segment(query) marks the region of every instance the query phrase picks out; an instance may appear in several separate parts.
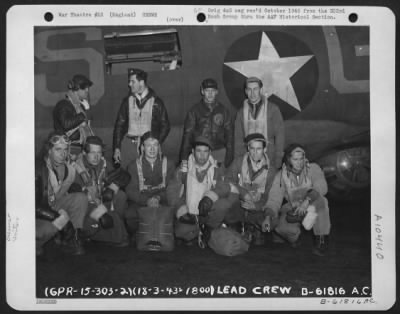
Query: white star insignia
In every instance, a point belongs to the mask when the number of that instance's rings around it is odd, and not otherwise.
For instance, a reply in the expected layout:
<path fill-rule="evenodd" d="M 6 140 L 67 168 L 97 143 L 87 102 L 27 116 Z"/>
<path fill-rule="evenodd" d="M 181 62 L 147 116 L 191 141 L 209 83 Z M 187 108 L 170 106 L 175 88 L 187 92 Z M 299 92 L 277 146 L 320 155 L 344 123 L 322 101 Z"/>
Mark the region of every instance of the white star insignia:
<path fill-rule="evenodd" d="M 267 35 L 263 31 L 258 59 L 235 62 L 228 62 L 224 64 L 247 77 L 255 76 L 261 79 L 263 83 L 263 90 L 269 95 L 274 94 L 285 101 L 290 105 L 299 111 L 301 111 L 298 100 L 290 79 L 301 67 L 313 57 L 313 55 L 280 58 L 275 48 Z"/>

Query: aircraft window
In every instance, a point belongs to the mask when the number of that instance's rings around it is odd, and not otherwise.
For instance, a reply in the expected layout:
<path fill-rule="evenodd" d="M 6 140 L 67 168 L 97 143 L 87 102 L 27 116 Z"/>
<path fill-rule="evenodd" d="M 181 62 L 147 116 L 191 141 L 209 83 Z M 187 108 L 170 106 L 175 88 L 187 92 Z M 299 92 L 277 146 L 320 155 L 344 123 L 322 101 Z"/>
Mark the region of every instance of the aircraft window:
<path fill-rule="evenodd" d="M 182 59 L 178 33 L 176 29 L 165 29 L 163 30 L 139 31 L 138 32 L 122 33 L 113 32 L 113 33 L 104 35 L 105 55 L 105 60 L 106 70 L 108 74 L 119 72 L 126 72 L 126 68 L 133 67 L 141 68 L 146 71 L 153 71 L 176 70 L 182 66 Z"/>

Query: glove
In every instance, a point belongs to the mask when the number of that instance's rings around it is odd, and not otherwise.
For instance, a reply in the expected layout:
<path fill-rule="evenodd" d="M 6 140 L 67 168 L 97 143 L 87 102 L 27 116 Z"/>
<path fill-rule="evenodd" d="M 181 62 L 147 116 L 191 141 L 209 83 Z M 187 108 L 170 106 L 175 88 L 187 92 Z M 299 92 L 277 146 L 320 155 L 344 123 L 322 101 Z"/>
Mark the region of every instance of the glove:
<path fill-rule="evenodd" d="M 106 213 L 99 218 L 99 222 L 100 226 L 104 229 L 109 229 L 113 227 L 114 226 L 114 222 L 112 216 L 110 214 Z"/>
<path fill-rule="evenodd" d="M 246 210 L 250 211 L 253 210 L 253 211 L 256 210 L 256 207 L 254 202 L 252 201 L 241 201 L 241 207 L 245 209 Z"/>
<path fill-rule="evenodd" d="M 320 196 L 320 193 L 317 191 L 313 189 L 311 189 L 307 191 L 307 196 L 310 200 L 310 203 L 312 203 L 317 200 Z"/>
<path fill-rule="evenodd" d="M 180 169 L 182 173 L 187 173 L 188 171 L 188 161 L 186 160 L 182 160 L 182 161 L 180 165 Z"/>
<path fill-rule="evenodd" d="M 310 200 L 306 199 L 296 208 L 295 213 L 298 215 L 303 216 L 307 213 L 307 209 L 309 206 L 309 201 Z"/>
<path fill-rule="evenodd" d="M 188 213 L 186 213 L 178 218 L 179 222 L 186 224 L 190 224 L 192 225 L 196 224 L 196 216 L 192 214 Z"/>
<path fill-rule="evenodd" d="M 240 196 L 241 203 L 241 207 L 245 209 L 246 210 L 256 210 L 255 201 L 251 193 L 247 192 L 245 194 Z"/>
<path fill-rule="evenodd" d="M 113 199 L 114 195 L 114 191 L 112 189 L 108 188 L 107 188 L 103 191 L 102 198 L 103 203 L 111 202 Z"/>
<path fill-rule="evenodd" d="M 109 173 L 109 174 L 105 180 L 105 186 L 107 186 L 111 184 L 112 183 L 116 184 L 120 188 L 125 188 L 129 183 L 131 179 L 131 175 L 127 171 L 120 167 L 116 169 L 115 169 Z"/>
<path fill-rule="evenodd" d="M 211 209 L 213 205 L 213 201 L 208 196 L 204 196 L 199 203 L 198 207 L 199 211 L 199 216 L 203 216 L 206 217 Z"/>
<path fill-rule="evenodd" d="M 103 204 L 99 204 L 94 210 L 93 209 L 89 216 L 96 221 L 99 222 L 100 226 L 104 229 L 108 229 L 113 227 L 114 225 L 112 216 L 109 214 L 107 209 Z"/>
<path fill-rule="evenodd" d="M 294 209 L 289 211 L 288 211 L 286 215 L 286 221 L 289 223 L 301 223 L 303 220 L 305 216 L 304 214 L 297 214 L 295 210 Z"/>
<path fill-rule="evenodd" d="M 40 207 L 36 208 L 36 218 L 49 221 L 59 230 L 63 229 L 64 227 L 68 222 L 69 221 L 69 217 L 67 213 L 62 209 L 58 212 L 50 208 Z"/>
<path fill-rule="evenodd" d="M 39 219 L 50 221 L 52 221 L 59 217 L 59 213 L 49 207 L 48 208 L 38 207 L 40 208 L 36 208 L 36 212 L 35 217 Z"/>
<path fill-rule="evenodd" d="M 302 222 L 303 227 L 307 230 L 311 230 L 313 227 L 316 221 L 318 215 L 316 211 L 316 209 L 314 205 L 312 205 L 308 207 L 307 212 Z"/>

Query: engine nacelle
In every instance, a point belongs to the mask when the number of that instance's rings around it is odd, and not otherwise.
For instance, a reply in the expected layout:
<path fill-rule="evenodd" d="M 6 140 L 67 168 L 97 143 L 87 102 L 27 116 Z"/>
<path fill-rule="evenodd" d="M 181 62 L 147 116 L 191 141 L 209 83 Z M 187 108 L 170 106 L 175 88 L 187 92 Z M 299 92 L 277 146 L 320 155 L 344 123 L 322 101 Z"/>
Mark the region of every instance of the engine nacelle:
<path fill-rule="evenodd" d="M 346 200 L 357 199 L 365 194 L 365 192 L 369 192 L 371 183 L 370 150 L 370 146 L 356 146 L 358 147 L 353 147 L 338 149 L 329 152 L 315 161 L 323 168 L 328 185 L 328 196 L 338 200 Z"/>

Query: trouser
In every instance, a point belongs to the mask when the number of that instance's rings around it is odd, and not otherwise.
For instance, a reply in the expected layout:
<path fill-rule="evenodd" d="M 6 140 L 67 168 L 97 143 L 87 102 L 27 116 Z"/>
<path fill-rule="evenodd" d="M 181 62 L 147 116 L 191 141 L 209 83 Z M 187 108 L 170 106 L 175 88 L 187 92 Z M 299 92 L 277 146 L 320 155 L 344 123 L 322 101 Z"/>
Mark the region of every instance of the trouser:
<path fill-rule="evenodd" d="M 228 224 L 233 224 L 239 222 L 258 225 L 261 226 L 261 225 L 265 218 L 265 214 L 263 211 L 259 210 L 246 210 L 241 207 L 240 202 L 239 200 L 236 200 L 233 204 L 231 209 L 225 218 L 225 222 Z"/>
<path fill-rule="evenodd" d="M 286 215 L 288 211 L 292 210 L 290 203 L 286 203 L 280 210 L 279 215 L 279 221 L 275 231 L 290 242 L 295 242 L 300 235 L 301 231 L 301 223 L 288 223 L 286 219 Z M 316 209 L 317 217 L 315 223 L 313 227 L 313 231 L 314 235 L 329 235 L 331 226 L 330 220 L 329 211 L 327 200 L 325 197 L 322 197 L 314 203 Z"/>
<path fill-rule="evenodd" d="M 123 190 L 118 190 L 118 192 L 114 195 L 113 200 L 113 208 L 116 213 L 122 218 L 124 218 L 128 207 L 127 195 L 126 194 Z M 109 208 L 107 205 L 105 206 L 108 208 Z"/>
<path fill-rule="evenodd" d="M 57 200 L 56 203 L 55 210 L 58 211 L 63 208 L 68 214 L 71 222 L 75 229 L 82 228 L 83 224 L 88 208 L 88 199 L 86 194 L 78 192 L 80 193 L 70 193 L 65 195 Z"/>
<path fill-rule="evenodd" d="M 137 140 L 133 141 L 129 138 L 125 136 L 121 143 L 121 150 L 120 148 L 121 154 L 121 166 L 126 170 L 127 166 L 139 156 L 138 151 L 138 144 L 139 144 Z"/>
<path fill-rule="evenodd" d="M 223 222 L 226 222 L 226 217 L 229 213 L 232 207 L 232 204 L 234 204 L 238 198 L 237 194 L 230 193 L 227 198 L 221 198 L 214 202 L 212 207 L 207 216 L 198 216 L 199 224 L 204 224 L 210 228 L 214 229 L 222 225 Z M 175 209 L 175 211 L 182 207 L 186 208 L 187 213 L 188 209 L 186 204 L 182 204 L 182 205 Z"/>
<path fill-rule="evenodd" d="M 97 221 L 90 217 L 90 213 L 95 207 L 95 205 L 90 204 L 88 213 L 85 218 L 85 222 L 84 227 L 85 231 L 89 236 L 92 240 L 104 242 L 116 243 L 120 243 L 128 239 L 128 236 L 124 221 L 124 217 L 127 206 L 127 197 L 124 191 L 119 190 L 114 196 L 113 201 L 112 211 L 111 208 L 111 203 L 103 204 L 107 207 L 108 211 L 107 213 L 112 217 L 113 221 L 113 227 L 108 229 L 103 229 Z"/>
<path fill-rule="evenodd" d="M 39 219 L 35 219 L 36 231 L 35 233 L 36 237 L 36 248 L 37 252 L 38 250 L 40 251 L 43 245 L 53 237 L 55 236 L 58 231 L 58 229 L 54 226 L 52 222 L 45 220 Z"/>
<path fill-rule="evenodd" d="M 113 221 L 113 227 L 108 229 L 103 229 L 98 222 L 93 219 L 88 215 L 85 219 L 85 224 L 84 229 L 89 238 L 95 241 L 103 242 L 116 243 L 120 243 L 128 239 L 128 235 L 125 227 L 124 222 L 120 216 L 114 211 L 109 211 L 108 214 L 112 217 Z"/>
<path fill-rule="evenodd" d="M 230 211 L 233 203 L 234 203 L 233 197 L 230 196 L 227 198 L 218 199 L 214 204 L 211 210 L 206 217 L 199 217 L 199 222 L 204 224 L 209 227 L 213 229 L 219 227 L 225 220 L 226 222 L 226 217 Z"/>

